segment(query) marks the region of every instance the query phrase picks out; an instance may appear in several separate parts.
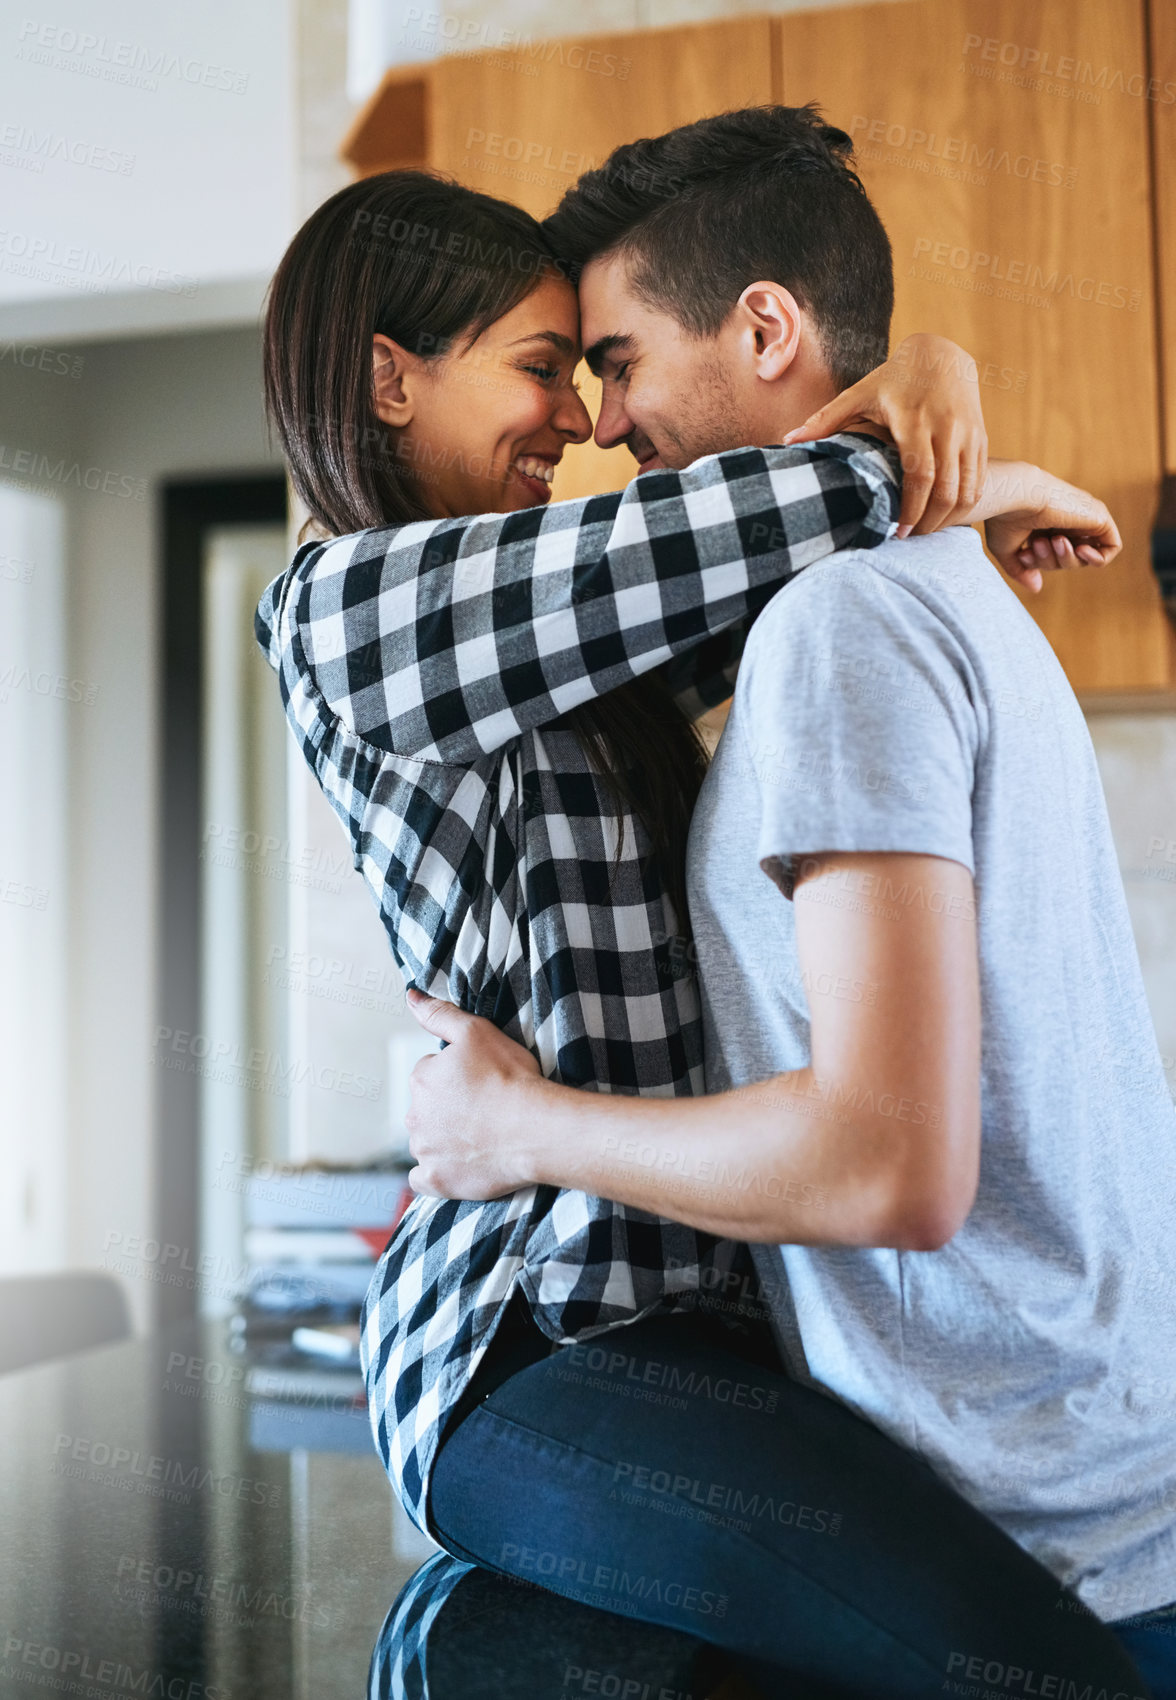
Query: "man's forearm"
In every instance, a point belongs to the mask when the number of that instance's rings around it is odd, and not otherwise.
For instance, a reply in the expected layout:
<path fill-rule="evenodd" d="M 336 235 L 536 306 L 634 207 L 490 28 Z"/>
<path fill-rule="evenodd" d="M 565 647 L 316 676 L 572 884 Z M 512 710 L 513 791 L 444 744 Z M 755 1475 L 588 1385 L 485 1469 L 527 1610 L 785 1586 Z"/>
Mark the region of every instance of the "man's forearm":
<path fill-rule="evenodd" d="M 578 1091 L 536 1078 L 523 1089 L 516 1118 L 521 1169 L 529 1182 L 583 1190 L 723 1236 L 764 1243 L 870 1245 L 922 1242 L 926 1235 L 900 1198 L 893 1150 L 905 1127 L 925 1127 L 938 1116 L 937 1107 L 891 1094 L 819 1079 L 807 1068 L 753 1086 L 697 1099 L 651 1099 Z"/>
<path fill-rule="evenodd" d="M 496 1198 L 538 1184 L 588 1192 L 727 1237 L 762 1242 L 938 1249 L 957 1232 L 972 1208 L 980 1175 L 980 1019 L 972 875 L 961 863 L 926 855 L 846 852 L 806 858 L 793 895 L 799 966 L 817 993 L 810 1026 L 810 1064 L 751 1086 L 699 1098 L 633 1097 L 568 1088 L 542 1078 L 535 1058 L 486 1020 L 410 991 L 409 1007 L 420 1024 L 447 1044 L 442 1054 L 417 1063 L 407 1121 L 417 1190 L 470 1199 Z M 920 899 L 900 906 L 840 901 L 848 878 L 857 890 L 901 889 Z M 861 1001 L 836 994 L 861 972 L 877 994 Z"/>

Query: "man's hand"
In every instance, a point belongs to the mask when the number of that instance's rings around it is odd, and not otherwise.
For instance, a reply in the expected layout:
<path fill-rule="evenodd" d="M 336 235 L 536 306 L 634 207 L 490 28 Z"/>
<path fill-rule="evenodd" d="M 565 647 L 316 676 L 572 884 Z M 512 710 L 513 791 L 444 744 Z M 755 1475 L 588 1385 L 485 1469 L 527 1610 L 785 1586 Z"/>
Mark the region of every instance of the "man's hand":
<path fill-rule="evenodd" d="M 538 1184 L 578 1190 L 727 1237 L 755 1242 L 937 1249 L 953 1236 L 970 1210 L 978 1181 L 980 1136 L 980 1010 L 974 886 L 967 868 L 943 858 L 886 852 L 805 857 L 797 878 L 795 900 L 798 961 L 811 1001 L 811 1064 L 712 1097 L 666 1098 L 572 1089 L 543 1078 L 533 1057 L 486 1021 L 414 992 L 408 998 L 415 1018 L 448 1047 L 415 1067 L 408 1125 L 415 1166 L 408 1179 L 417 1192 L 461 1199 L 493 1199 Z M 842 903 L 847 878 L 865 900 Z M 837 995 L 840 988 L 870 990 L 870 998 Z M 906 894 L 905 902 L 875 901 L 891 890 Z"/>
<path fill-rule="evenodd" d="M 900 343 L 888 361 L 846 390 L 783 438 L 785 444 L 807 442 L 865 425 L 880 426 L 901 454 L 903 487 L 898 536 L 931 532 L 949 524 L 962 523 L 981 495 L 987 471 L 987 435 L 981 407 L 977 363 L 952 340 L 927 333 L 916 333 Z"/>
<path fill-rule="evenodd" d="M 457 1199 L 487 1200 L 527 1187 L 534 1177 L 526 1173 L 525 1156 L 529 1112 L 524 1108 L 525 1090 L 541 1078 L 534 1056 L 484 1019 L 410 989 L 407 1006 L 421 1026 L 446 1043 L 443 1052 L 419 1060 L 411 1077 L 411 1106 L 406 1119 L 415 1166 L 407 1177 L 414 1192 Z"/>

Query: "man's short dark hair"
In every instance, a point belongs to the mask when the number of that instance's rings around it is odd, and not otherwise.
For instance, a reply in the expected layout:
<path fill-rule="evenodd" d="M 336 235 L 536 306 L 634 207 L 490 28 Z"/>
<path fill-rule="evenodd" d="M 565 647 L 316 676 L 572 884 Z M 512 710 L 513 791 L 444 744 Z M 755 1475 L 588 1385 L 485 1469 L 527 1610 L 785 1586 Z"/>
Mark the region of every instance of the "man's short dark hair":
<path fill-rule="evenodd" d="M 749 283 L 768 279 L 787 288 L 813 317 L 831 376 L 843 388 L 886 360 L 894 293 L 891 248 L 884 228 L 853 169 L 850 136 L 822 121 L 814 105 L 793 108 L 771 105 L 729 112 L 619 147 L 600 168 L 586 173 L 545 222 L 544 231 L 576 275 L 590 260 L 614 251 L 626 256 L 631 283 L 640 296 L 697 336 L 714 336 Z"/>

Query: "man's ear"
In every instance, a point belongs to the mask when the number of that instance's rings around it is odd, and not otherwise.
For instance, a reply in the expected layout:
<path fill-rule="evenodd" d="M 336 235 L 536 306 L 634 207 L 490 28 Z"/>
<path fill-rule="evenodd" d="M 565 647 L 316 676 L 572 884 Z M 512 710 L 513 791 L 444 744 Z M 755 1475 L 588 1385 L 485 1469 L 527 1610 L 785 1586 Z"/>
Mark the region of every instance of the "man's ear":
<path fill-rule="evenodd" d="M 776 283 L 760 281 L 747 286 L 736 305 L 737 323 L 741 339 L 746 339 L 756 376 L 767 381 L 775 381 L 786 374 L 800 350 L 804 319 L 802 310 L 791 292 Z"/>
<path fill-rule="evenodd" d="M 410 423 L 414 411 L 411 393 L 413 387 L 414 363 L 401 346 L 385 335 L 376 332 L 373 336 L 373 387 L 374 411 L 379 419 L 390 426 L 403 427 Z"/>

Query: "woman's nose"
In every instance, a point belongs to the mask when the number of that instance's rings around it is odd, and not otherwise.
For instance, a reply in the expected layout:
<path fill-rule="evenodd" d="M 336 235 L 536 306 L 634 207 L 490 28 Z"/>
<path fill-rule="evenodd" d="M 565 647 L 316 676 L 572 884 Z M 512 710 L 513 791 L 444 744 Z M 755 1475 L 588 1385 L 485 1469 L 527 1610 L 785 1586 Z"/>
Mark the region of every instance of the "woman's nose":
<path fill-rule="evenodd" d="M 579 393 L 570 386 L 561 392 L 560 399 L 553 421 L 555 428 L 571 442 L 579 444 L 587 441 L 592 436 L 593 428 L 591 417 Z"/>

